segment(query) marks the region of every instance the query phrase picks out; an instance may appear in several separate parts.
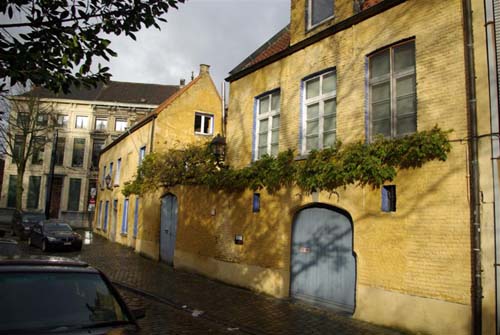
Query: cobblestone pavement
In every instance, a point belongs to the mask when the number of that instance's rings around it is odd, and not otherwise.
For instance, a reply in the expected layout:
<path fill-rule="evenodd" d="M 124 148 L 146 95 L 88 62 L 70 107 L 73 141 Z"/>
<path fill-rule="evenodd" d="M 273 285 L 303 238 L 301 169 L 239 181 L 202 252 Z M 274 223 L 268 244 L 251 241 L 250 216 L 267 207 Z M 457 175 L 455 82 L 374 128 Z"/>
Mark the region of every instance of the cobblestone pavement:
<path fill-rule="evenodd" d="M 317 334 L 358 335 L 370 334 L 379 335 L 402 334 L 397 331 L 372 325 L 334 312 L 318 309 L 305 304 L 288 300 L 277 299 L 213 281 L 198 275 L 174 269 L 164 264 L 142 257 L 132 250 L 94 235 L 90 245 L 85 245 L 80 253 L 74 252 L 59 252 L 50 254 L 83 260 L 106 273 L 117 285 L 130 305 L 146 307 L 146 318 L 139 321 L 144 334 L 291 334 Z M 26 242 L 19 242 L 22 252 L 32 254 L 41 254 L 41 250 L 26 246 Z"/>

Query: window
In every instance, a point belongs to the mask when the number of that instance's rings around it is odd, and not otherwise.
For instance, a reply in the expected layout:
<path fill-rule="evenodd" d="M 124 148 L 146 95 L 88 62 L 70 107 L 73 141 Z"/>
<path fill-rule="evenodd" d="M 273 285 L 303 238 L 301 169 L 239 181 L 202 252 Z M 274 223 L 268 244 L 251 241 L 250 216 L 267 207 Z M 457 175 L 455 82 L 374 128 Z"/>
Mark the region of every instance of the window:
<path fill-rule="evenodd" d="M 280 91 L 265 95 L 257 99 L 256 133 L 255 138 L 255 159 L 259 159 L 265 154 L 276 156 L 278 152 L 279 142 L 280 109 Z"/>
<path fill-rule="evenodd" d="M 103 189 L 106 185 L 105 179 L 106 175 L 106 170 L 107 168 L 105 164 L 103 167 L 102 182 L 102 187 Z"/>
<path fill-rule="evenodd" d="M 109 174 L 112 178 L 113 172 L 113 164 L 114 166 L 113 162 L 110 162 L 109 167 Z"/>
<path fill-rule="evenodd" d="M 105 204 L 105 208 L 103 222 L 103 230 L 106 231 L 107 229 L 108 219 L 109 205 L 109 201 L 106 201 Z"/>
<path fill-rule="evenodd" d="M 105 118 L 96 118 L 95 125 L 95 130 L 99 131 L 103 131 L 107 130 L 107 126 L 108 120 Z"/>
<path fill-rule="evenodd" d="M 127 120 L 119 119 L 118 118 L 115 122 L 115 131 L 125 131 L 128 125 Z"/>
<path fill-rule="evenodd" d="M 57 118 L 57 127 L 63 128 L 67 128 L 68 126 L 69 116 L 67 115 L 58 115 Z"/>
<path fill-rule="evenodd" d="M 415 42 L 411 41 L 388 48 L 369 57 L 370 114 L 370 139 L 379 134 L 388 137 L 396 137 L 415 132 L 417 128 L 416 91 L 415 54 Z"/>
<path fill-rule="evenodd" d="M 135 238 L 137 237 L 138 231 L 138 224 L 139 206 L 139 197 L 136 197 L 135 206 L 134 219 L 133 236 Z"/>
<path fill-rule="evenodd" d="M 48 124 L 48 114 L 44 113 L 42 114 L 38 114 L 37 117 L 37 121 L 36 119 L 37 126 L 47 126 Z"/>
<path fill-rule="evenodd" d="M 139 164 L 140 166 L 145 157 L 146 151 L 146 146 L 144 146 L 140 148 L 139 157 Z"/>
<path fill-rule="evenodd" d="M 122 222 L 121 233 L 123 234 L 127 234 L 128 230 L 128 211 L 129 199 L 125 199 L 124 202 L 123 213 L 122 218 Z"/>
<path fill-rule="evenodd" d="M 75 138 L 74 141 L 73 147 L 72 166 L 75 167 L 83 167 L 85 148 L 85 139 L 79 138 Z"/>
<path fill-rule="evenodd" d="M 7 203 L 7 207 L 16 207 L 16 195 L 17 179 L 17 175 L 10 175 L 9 178 L 8 192 Z"/>
<path fill-rule="evenodd" d="M 22 113 L 19 113 L 16 121 L 17 126 L 18 126 L 22 128 L 28 128 L 30 120 L 29 113 L 24 112 L 20 112 Z"/>
<path fill-rule="evenodd" d="M 120 157 L 117 161 L 116 171 L 114 181 L 114 185 L 117 186 L 119 185 L 121 169 L 121 159 Z"/>
<path fill-rule="evenodd" d="M 211 135 L 213 132 L 213 115 L 197 113 L 195 115 L 195 122 L 194 126 L 195 134 L 207 135 Z"/>
<path fill-rule="evenodd" d="M 333 17 L 334 11 L 334 0 L 308 0 L 308 28 L 311 28 L 328 19 L 329 18 Z"/>
<path fill-rule="evenodd" d="M 99 204 L 98 213 L 96 222 L 97 224 L 97 228 L 101 228 L 102 224 L 102 213 L 103 201 L 100 201 Z"/>
<path fill-rule="evenodd" d="M 335 71 L 329 71 L 304 81 L 304 99 L 303 112 L 304 114 L 302 128 L 302 153 L 304 154 L 314 149 L 319 149 L 334 146 L 336 138 L 336 75 Z"/>
<path fill-rule="evenodd" d="M 14 145 L 12 158 L 12 162 L 14 163 L 19 162 L 22 160 L 23 156 L 24 138 L 22 135 L 16 135 L 14 141 Z"/>
<path fill-rule="evenodd" d="M 80 198 L 81 184 L 81 179 L 71 178 L 70 179 L 69 191 L 68 198 L 68 204 L 67 209 L 70 211 L 78 211 L 79 209 Z"/>
<path fill-rule="evenodd" d="M 92 166 L 94 167 L 98 167 L 99 157 L 99 155 L 101 151 L 104 146 L 105 141 L 101 139 L 95 139 L 93 140 L 92 159 Z"/>
<path fill-rule="evenodd" d="M 66 139 L 63 137 L 59 137 L 57 140 L 56 146 L 55 159 L 55 165 L 60 166 L 62 166 L 64 163 L 64 159 L 65 145 Z"/>
<path fill-rule="evenodd" d="M 33 145 L 32 162 L 33 165 L 40 165 L 43 163 L 43 159 L 45 143 L 45 137 L 35 137 L 33 141 Z"/>
<path fill-rule="evenodd" d="M 88 117 L 86 116 L 77 116 L 76 119 L 75 128 L 82 129 L 87 129 L 88 127 Z"/>
<path fill-rule="evenodd" d="M 395 212 L 396 210 L 396 186 L 394 185 L 386 185 L 388 186 L 383 186 L 382 191 L 382 203 L 381 207 L 383 212 Z"/>
<path fill-rule="evenodd" d="M 39 201 L 39 197 L 41 181 L 41 177 L 39 176 L 30 176 L 29 179 L 28 195 L 27 200 L 27 208 L 30 209 L 37 209 L 38 207 Z"/>

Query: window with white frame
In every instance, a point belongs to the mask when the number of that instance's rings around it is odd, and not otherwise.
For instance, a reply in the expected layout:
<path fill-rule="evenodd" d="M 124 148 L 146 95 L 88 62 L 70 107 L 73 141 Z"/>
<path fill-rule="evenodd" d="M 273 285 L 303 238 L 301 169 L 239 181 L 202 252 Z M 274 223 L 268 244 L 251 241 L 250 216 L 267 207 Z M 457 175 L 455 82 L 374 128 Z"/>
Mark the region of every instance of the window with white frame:
<path fill-rule="evenodd" d="M 120 181 L 121 167 L 121 159 L 120 157 L 117 161 L 116 170 L 114 181 L 114 185 L 117 186 L 118 186 Z"/>
<path fill-rule="evenodd" d="M 86 116 L 76 116 L 75 128 L 82 129 L 87 129 L 88 127 L 88 117 Z"/>
<path fill-rule="evenodd" d="M 145 157 L 146 153 L 146 146 L 144 146 L 140 148 L 139 155 L 139 166 L 140 166 Z"/>
<path fill-rule="evenodd" d="M 68 126 L 69 116 L 67 115 L 63 115 L 61 114 L 57 116 L 57 127 L 63 128 L 67 128 Z"/>
<path fill-rule="evenodd" d="M 308 0 L 308 9 L 307 13 L 308 21 L 308 28 L 311 28 L 317 25 L 330 18 L 334 16 L 334 0 Z"/>
<path fill-rule="evenodd" d="M 96 118 L 95 123 L 95 130 L 99 131 L 103 131 L 107 130 L 108 121 L 107 118 Z"/>
<path fill-rule="evenodd" d="M 129 199 L 125 199 L 124 202 L 122 217 L 122 222 L 121 233 L 125 235 L 128 233 L 128 215 Z"/>
<path fill-rule="evenodd" d="M 280 91 L 276 91 L 260 97 L 257 100 L 256 131 L 255 140 L 255 159 L 259 159 L 265 154 L 274 156 L 278 155 L 279 145 L 280 107 Z"/>
<path fill-rule="evenodd" d="M 332 70 L 310 78 L 304 81 L 304 95 L 302 133 L 302 153 L 305 154 L 314 149 L 320 149 L 333 146 L 336 140 L 336 72 Z"/>
<path fill-rule="evenodd" d="M 415 41 L 408 41 L 382 50 L 369 57 L 369 68 L 370 126 L 369 130 L 371 138 L 379 134 L 391 138 L 413 133 L 417 130 L 416 85 L 415 56 Z"/>
<path fill-rule="evenodd" d="M 213 122 L 214 116 L 210 114 L 195 113 L 195 122 L 194 126 L 195 134 L 208 135 L 212 135 L 213 133 Z"/>
<path fill-rule="evenodd" d="M 115 122 L 115 131 L 125 131 L 127 128 L 128 124 L 127 120 L 121 119 L 117 119 Z"/>

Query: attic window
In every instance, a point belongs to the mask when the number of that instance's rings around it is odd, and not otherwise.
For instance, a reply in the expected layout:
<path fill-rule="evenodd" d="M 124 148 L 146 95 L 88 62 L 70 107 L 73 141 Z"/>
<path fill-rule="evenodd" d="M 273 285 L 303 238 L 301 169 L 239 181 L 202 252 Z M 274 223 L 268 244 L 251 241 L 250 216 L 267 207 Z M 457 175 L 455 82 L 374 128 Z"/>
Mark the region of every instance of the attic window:
<path fill-rule="evenodd" d="M 334 16 L 334 0 L 308 0 L 308 29 L 312 28 L 321 23 Z"/>
<path fill-rule="evenodd" d="M 195 134 L 205 135 L 209 135 L 213 134 L 213 122 L 214 116 L 209 114 L 205 114 L 197 113 L 195 115 L 195 121 L 194 126 Z"/>

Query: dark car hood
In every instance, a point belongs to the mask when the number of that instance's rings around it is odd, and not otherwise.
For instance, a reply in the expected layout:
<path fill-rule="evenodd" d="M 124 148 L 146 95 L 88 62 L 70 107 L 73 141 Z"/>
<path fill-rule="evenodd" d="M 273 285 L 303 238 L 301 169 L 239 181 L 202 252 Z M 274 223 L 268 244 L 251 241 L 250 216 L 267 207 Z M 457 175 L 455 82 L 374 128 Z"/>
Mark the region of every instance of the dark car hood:
<path fill-rule="evenodd" d="M 107 327 L 87 329 L 83 329 L 67 330 L 61 329 L 60 331 L 44 332 L 16 332 L 12 334 L 33 335 L 62 335 L 60 334 L 69 335 L 134 335 L 141 334 L 138 327 L 134 325 L 128 325 L 130 326 L 112 327 Z M 3 334 L 0 330 L 0 334 Z"/>

